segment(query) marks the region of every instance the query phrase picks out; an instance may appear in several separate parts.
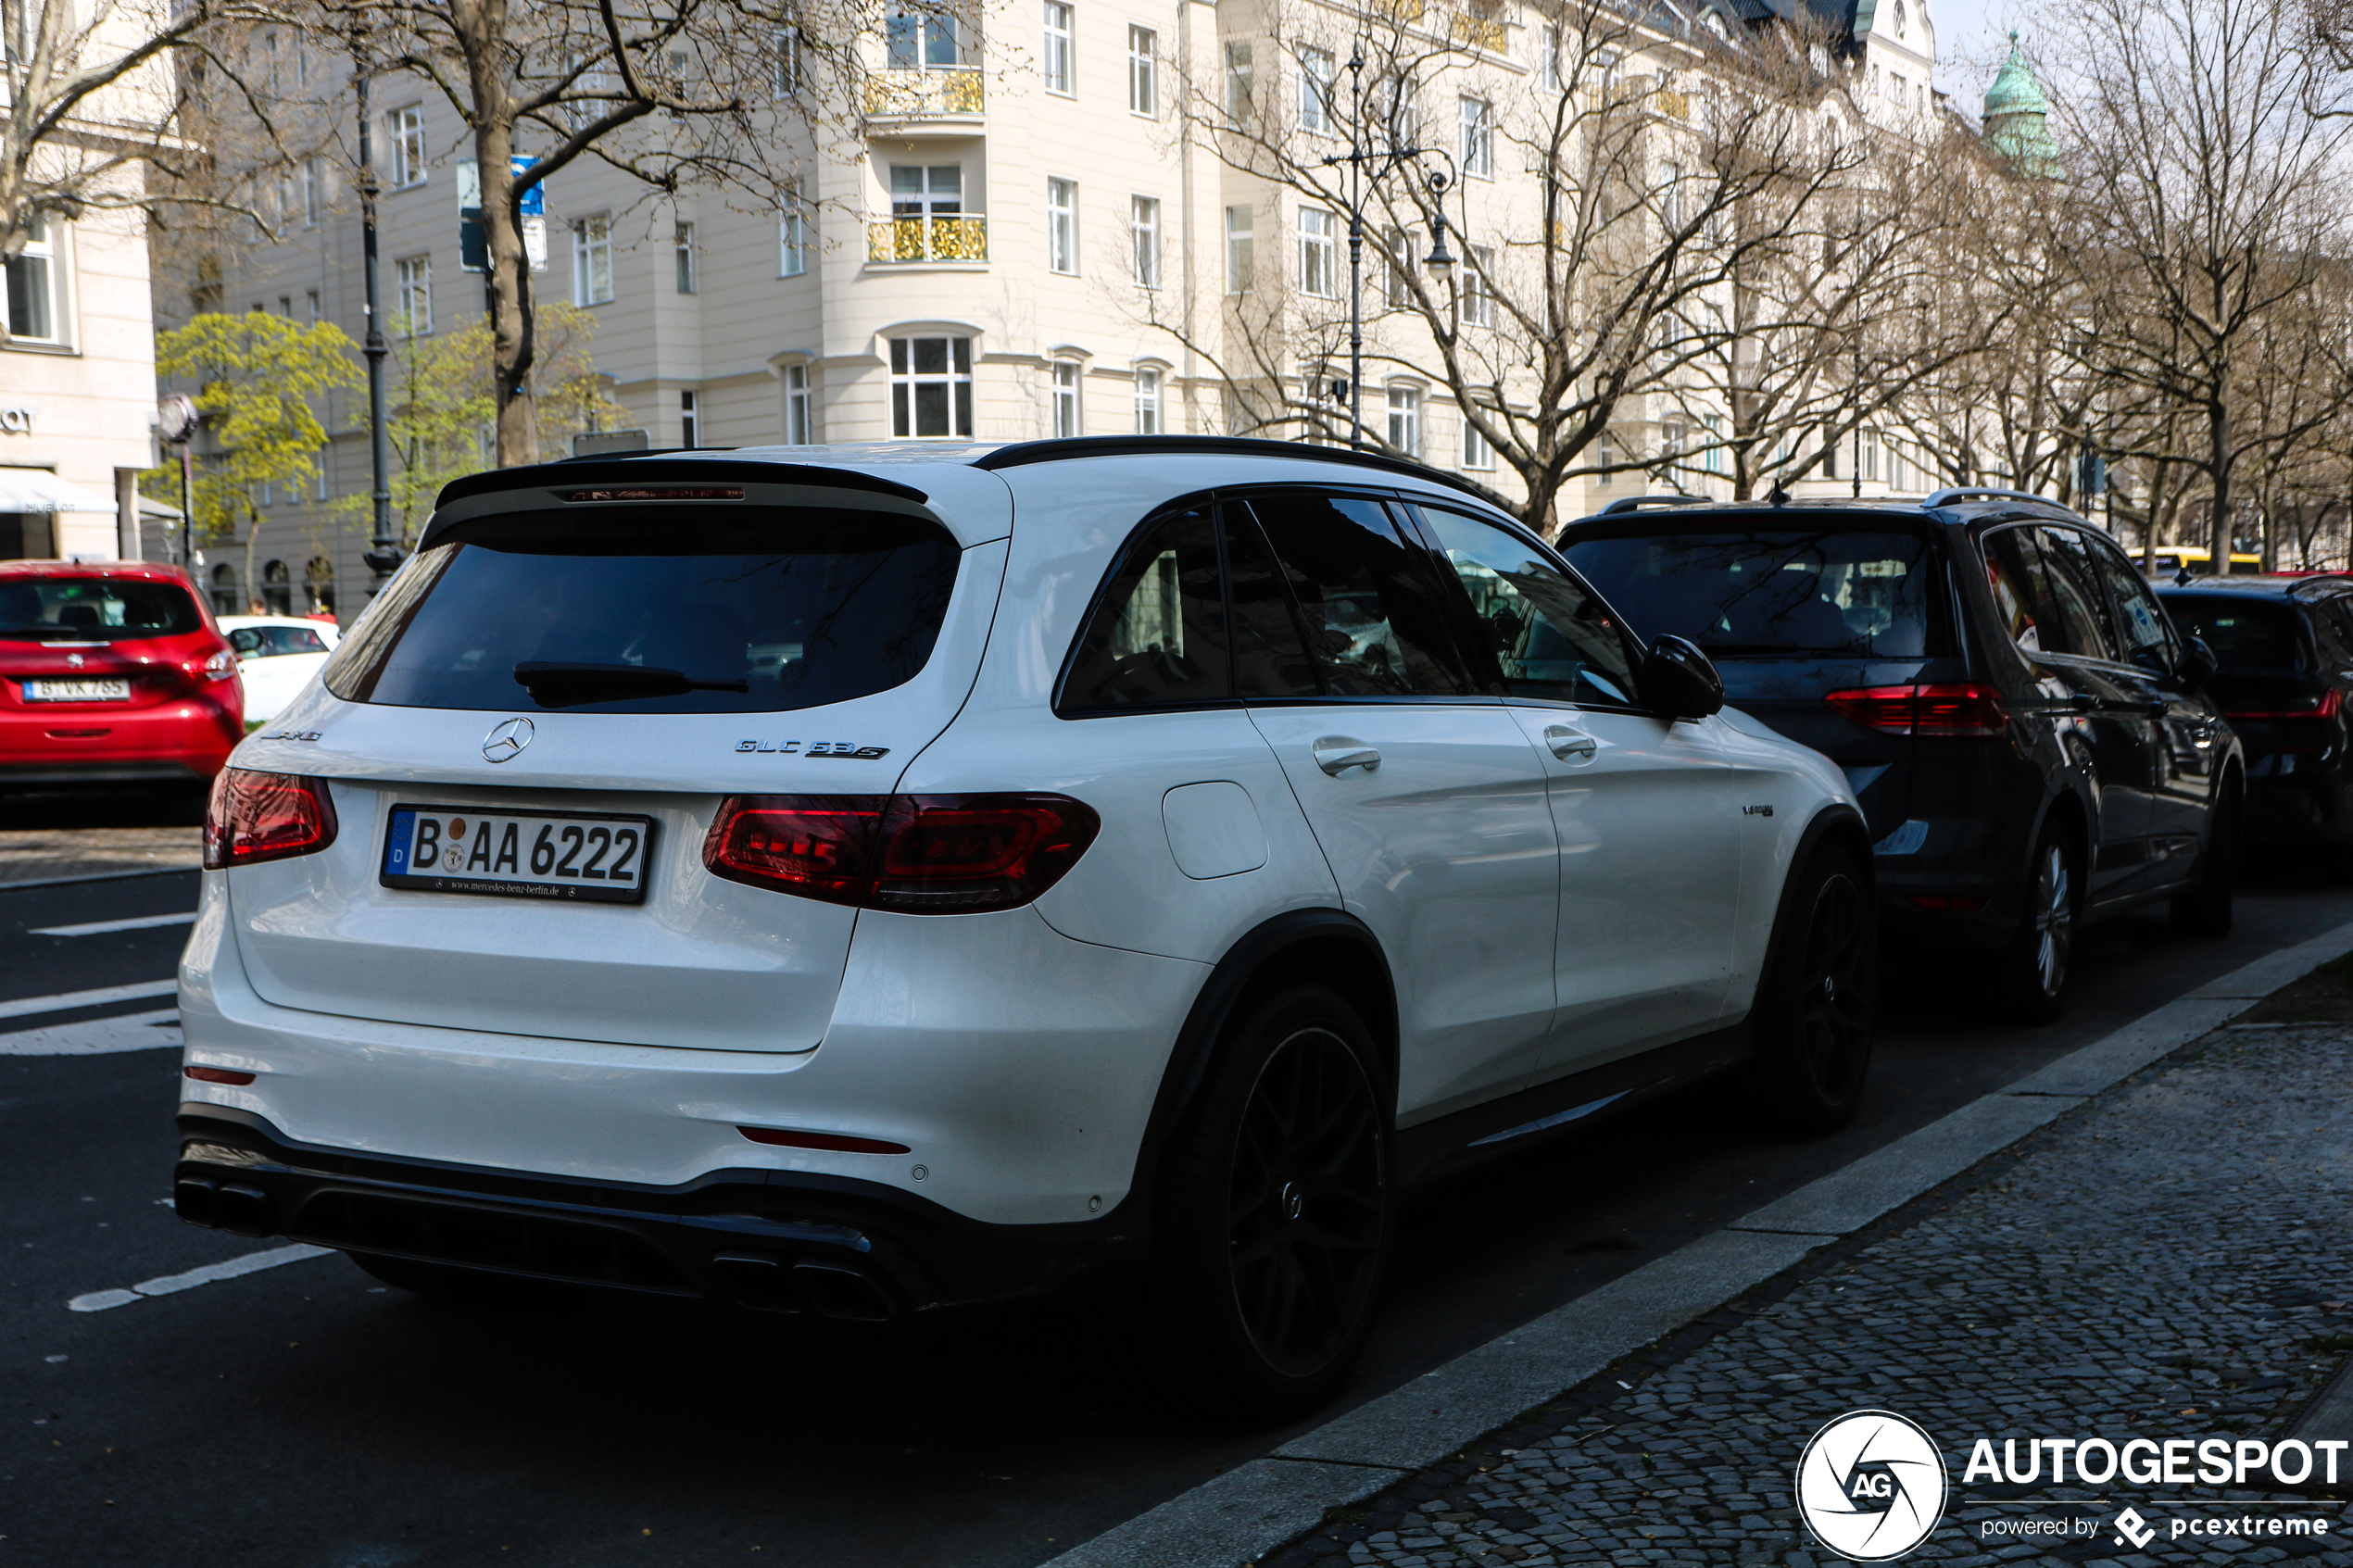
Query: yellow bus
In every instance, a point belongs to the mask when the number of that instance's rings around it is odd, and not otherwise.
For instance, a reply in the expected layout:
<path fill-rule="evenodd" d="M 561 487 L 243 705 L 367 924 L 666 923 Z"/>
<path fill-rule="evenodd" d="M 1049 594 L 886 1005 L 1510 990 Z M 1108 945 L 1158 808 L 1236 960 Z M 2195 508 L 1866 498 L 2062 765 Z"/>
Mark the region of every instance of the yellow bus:
<path fill-rule="evenodd" d="M 2205 547 L 2178 546 L 2160 546 L 2155 551 L 2152 575 L 2158 578 L 2171 578 L 2185 567 L 2195 574 L 2206 574 L 2212 553 Z M 2233 575 L 2260 574 L 2263 571 L 2261 555 L 2256 553 L 2233 552 L 2229 558 L 2229 573 Z"/>

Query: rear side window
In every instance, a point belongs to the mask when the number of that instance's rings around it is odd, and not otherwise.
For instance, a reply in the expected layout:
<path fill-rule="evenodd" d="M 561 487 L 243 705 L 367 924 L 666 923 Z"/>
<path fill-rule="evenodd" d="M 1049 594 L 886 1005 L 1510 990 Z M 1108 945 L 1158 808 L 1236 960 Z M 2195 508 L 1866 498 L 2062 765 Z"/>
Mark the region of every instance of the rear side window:
<path fill-rule="evenodd" d="M 1926 658 L 1932 650 L 1932 548 L 1925 537 L 1906 533 L 1759 530 L 1586 539 L 1565 551 L 1574 568 L 1625 616 L 1644 642 L 1665 633 L 1685 636 L 1717 658 L 1833 656 L 1891 659 Z"/>
<path fill-rule="evenodd" d="M 173 583 L 136 579 L 44 577 L 0 580 L 0 640 L 97 643 L 180 635 L 198 631 L 203 621 L 190 592 Z"/>
<path fill-rule="evenodd" d="M 2050 653 L 2102 659 L 2113 658 L 2106 638 L 2096 584 L 2082 582 L 2068 561 L 2056 559 L 2039 545 L 2034 529 L 2021 526 L 1997 530 L 1984 536 L 1982 543 L 1990 590 L 2007 633 L 2021 650 L 2030 654 Z"/>
<path fill-rule="evenodd" d="M 475 520 L 414 560 L 325 666 L 324 684 L 343 699 L 401 707 L 527 710 L 542 706 L 515 677 L 519 664 L 588 664 L 674 671 L 704 689 L 551 704 L 610 713 L 773 712 L 824 706 L 885 690 L 912 679 L 926 664 L 944 618 L 962 555 L 951 534 L 925 518 L 849 509 L 730 507 L 724 515 L 665 512 L 641 507 L 510 513 Z"/>
<path fill-rule="evenodd" d="M 1298 493 L 1253 497 L 1249 505 L 1269 541 L 1303 621 L 1306 641 L 1328 696 L 1348 697 L 1468 695 L 1474 689 L 1446 629 L 1447 618 L 1419 550 L 1408 546 L 1378 501 Z"/>
<path fill-rule="evenodd" d="M 1132 544 L 1101 600 L 1066 683 L 1062 707 L 1066 710 L 1102 711 L 1169 706 L 1190 706 L 1225 700 L 1231 696 L 1214 521 L 1206 510 L 1192 510 L 1162 521 Z"/>
<path fill-rule="evenodd" d="M 2167 596 L 2167 608 L 2184 632 L 2203 639 L 2217 657 L 2221 670 L 2231 673 L 2299 674 L 2304 671 L 2302 641 L 2297 633 L 2296 610 L 2286 605 L 2216 596 Z"/>

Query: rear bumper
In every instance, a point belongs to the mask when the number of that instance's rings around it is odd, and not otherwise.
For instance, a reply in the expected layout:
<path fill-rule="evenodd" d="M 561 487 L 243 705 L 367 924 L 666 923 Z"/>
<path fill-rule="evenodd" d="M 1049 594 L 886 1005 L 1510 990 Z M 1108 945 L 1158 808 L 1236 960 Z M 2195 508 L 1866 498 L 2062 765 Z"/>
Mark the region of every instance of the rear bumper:
<path fill-rule="evenodd" d="M 19 710 L 0 712 L 0 784 L 98 782 L 183 782 L 208 780 L 218 772 L 243 734 L 238 713 L 199 696 L 142 709 L 76 708 L 51 712 Z"/>
<path fill-rule="evenodd" d="M 716 1171 L 677 1186 L 659 1186 L 522 1173 L 298 1145 L 258 1116 L 210 1105 L 182 1106 L 173 1200 L 181 1218 L 208 1228 L 624 1291 L 711 1300 L 755 1311 L 880 1321 L 959 1303 L 1013 1298 L 1088 1285 L 1112 1287 L 1133 1277 L 1147 1240 L 1124 1206 L 1095 1221 L 1038 1225 L 986 1224 L 878 1183 L 799 1172 L 750 1169 Z"/>

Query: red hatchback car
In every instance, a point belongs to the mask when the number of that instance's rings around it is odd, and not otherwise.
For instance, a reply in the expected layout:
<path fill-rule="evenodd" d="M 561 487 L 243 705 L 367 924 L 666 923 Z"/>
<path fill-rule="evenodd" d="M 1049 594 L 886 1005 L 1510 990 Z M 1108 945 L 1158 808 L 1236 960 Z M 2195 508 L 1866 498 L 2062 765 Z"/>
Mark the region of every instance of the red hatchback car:
<path fill-rule="evenodd" d="M 0 562 L 0 789 L 79 783 L 208 783 L 243 735 L 243 696 L 235 655 L 185 571 L 156 563 Z"/>

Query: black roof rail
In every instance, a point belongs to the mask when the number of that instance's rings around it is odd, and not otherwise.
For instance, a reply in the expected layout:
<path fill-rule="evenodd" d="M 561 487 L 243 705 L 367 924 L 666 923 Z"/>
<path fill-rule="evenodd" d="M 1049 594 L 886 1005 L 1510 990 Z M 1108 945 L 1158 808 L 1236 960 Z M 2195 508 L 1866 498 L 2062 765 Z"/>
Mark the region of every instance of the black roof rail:
<path fill-rule="evenodd" d="M 1000 446 L 974 459 L 971 466 L 989 471 L 1038 463 L 1094 457 L 1135 455 L 1221 454 L 1331 462 L 1403 474 L 1446 486 L 1484 500 L 1488 498 L 1478 484 L 1413 460 L 1344 447 L 1329 447 L 1261 438 L 1184 435 L 1105 435 L 1021 442 Z"/>
<path fill-rule="evenodd" d="M 1707 504 L 1709 497 L 1675 495 L 1646 495 L 1621 498 L 1610 503 L 1594 515 L 1604 517 L 1630 513 L 1645 506 L 1683 506 Z"/>
<path fill-rule="evenodd" d="M 1961 486 L 1941 489 L 1928 495 L 1922 504 L 1926 508 L 1935 508 L 1956 500 L 1974 498 L 1999 498 L 2030 501 L 2063 512 L 2070 511 L 2061 503 L 2049 497 L 2011 488 L 1984 486 Z"/>
<path fill-rule="evenodd" d="M 800 484 L 868 491 L 924 504 L 928 495 L 909 485 L 864 472 L 813 464 L 778 462 L 733 457 L 703 458 L 673 453 L 566 458 L 539 464 L 491 470 L 461 477 L 444 486 L 435 501 L 436 509 L 470 496 L 509 490 L 656 483 L 733 483 Z"/>

